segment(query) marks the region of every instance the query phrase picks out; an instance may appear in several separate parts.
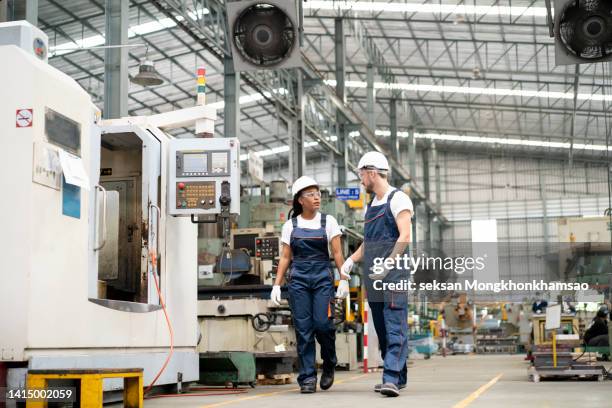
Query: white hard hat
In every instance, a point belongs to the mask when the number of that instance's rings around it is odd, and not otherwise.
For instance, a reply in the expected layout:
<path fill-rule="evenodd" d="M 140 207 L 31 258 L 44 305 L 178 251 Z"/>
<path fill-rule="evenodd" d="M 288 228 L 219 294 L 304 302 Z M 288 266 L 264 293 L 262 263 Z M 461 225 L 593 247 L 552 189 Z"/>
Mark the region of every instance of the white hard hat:
<path fill-rule="evenodd" d="M 389 170 L 389 165 L 385 155 L 377 151 L 372 151 L 364 154 L 359 161 L 357 168 L 360 169 L 367 167 L 373 167 L 380 170 Z"/>
<path fill-rule="evenodd" d="M 292 186 L 292 195 L 294 196 L 299 192 L 307 187 L 316 186 L 318 187 L 318 182 L 312 178 L 307 176 L 302 176 L 295 181 Z"/>

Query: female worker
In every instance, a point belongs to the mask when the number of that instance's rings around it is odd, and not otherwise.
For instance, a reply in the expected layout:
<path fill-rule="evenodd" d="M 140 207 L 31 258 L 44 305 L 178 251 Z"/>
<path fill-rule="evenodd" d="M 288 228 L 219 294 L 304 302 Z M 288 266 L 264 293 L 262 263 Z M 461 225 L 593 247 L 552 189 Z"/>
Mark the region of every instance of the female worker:
<path fill-rule="evenodd" d="M 335 263 L 339 271 L 344 261 L 340 239 L 341 232 L 337 222 L 333 217 L 319 212 L 321 196 L 317 182 L 312 178 L 304 176 L 297 179 L 292 187 L 293 203 L 292 215 L 282 228 L 282 250 L 275 282 L 270 298 L 276 305 L 280 305 L 281 295 L 280 286 L 286 271 L 290 268 L 287 275 L 289 300 L 296 332 L 298 357 L 300 365 L 298 381 L 302 393 L 315 393 L 317 378 L 315 355 L 315 336 L 321 347 L 321 357 L 323 361 L 323 371 L 320 381 L 320 388 L 324 390 L 332 387 L 336 362 L 335 337 L 335 327 L 333 321 L 334 277 L 330 264 L 328 246 L 330 242 Z M 345 298 L 349 291 L 348 280 L 341 280 L 336 294 L 337 298 Z"/>

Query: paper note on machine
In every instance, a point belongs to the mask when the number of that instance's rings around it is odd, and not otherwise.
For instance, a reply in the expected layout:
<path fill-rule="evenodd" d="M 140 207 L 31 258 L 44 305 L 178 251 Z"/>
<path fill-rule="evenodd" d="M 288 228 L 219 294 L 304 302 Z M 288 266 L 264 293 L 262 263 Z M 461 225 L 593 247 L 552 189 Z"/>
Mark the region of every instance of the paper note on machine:
<path fill-rule="evenodd" d="M 83 165 L 83 160 L 79 157 L 74 156 L 61 149 L 59 150 L 60 162 L 66 183 L 80 187 L 86 190 L 90 190 L 89 179 Z"/>

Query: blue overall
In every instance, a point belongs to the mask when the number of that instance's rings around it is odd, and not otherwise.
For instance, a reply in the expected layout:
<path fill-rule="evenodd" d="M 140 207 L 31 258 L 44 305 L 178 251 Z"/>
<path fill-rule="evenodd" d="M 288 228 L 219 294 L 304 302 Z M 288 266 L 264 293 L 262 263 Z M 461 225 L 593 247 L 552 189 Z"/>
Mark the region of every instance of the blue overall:
<path fill-rule="evenodd" d="M 321 224 L 319 229 L 298 228 L 297 218 L 292 218 L 293 229 L 290 240 L 290 245 L 292 252 L 292 263 L 288 280 L 289 301 L 291 308 L 296 334 L 299 365 L 299 375 L 297 380 L 300 385 L 305 383 L 316 382 L 316 359 L 315 336 L 321 347 L 321 355 L 324 371 L 332 371 L 337 364 L 335 345 L 335 327 L 333 321 L 334 279 L 330 266 L 326 228 L 326 215 L 321 213 Z"/>
<path fill-rule="evenodd" d="M 407 381 L 408 332 L 407 315 L 407 297 L 405 292 L 377 291 L 373 289 L 373 281 L 367 275 L 373 272 L 369 269 L 374 265 L 374 257 L 386 259 L 392 251 L 400 234 L 390 206 L 391 201 L 394 195 L 398 190 L 393 190 L 389 195 L 386 204 L 376 206 L 368 205 L 365 220 L 364 243 L 364 275 L 371 315 L 377 335 L 381 354 L 384 361 L 383 383 L 392 383 L 396 385 L 404 385 Z M 382 282 L 397 282 L 402 275 L 407 276 L 407 271 L 391 270 Z"/>

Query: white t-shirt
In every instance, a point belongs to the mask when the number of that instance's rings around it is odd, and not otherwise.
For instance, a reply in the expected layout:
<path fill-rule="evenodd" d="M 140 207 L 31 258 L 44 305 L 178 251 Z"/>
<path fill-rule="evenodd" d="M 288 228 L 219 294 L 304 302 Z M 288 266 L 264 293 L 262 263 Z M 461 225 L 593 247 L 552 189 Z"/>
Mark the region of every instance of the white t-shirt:
<path fill-rule="evenodd" d="M 411 199 L 405 193 L 400 190 L 398 190 L 394 195 L 391 201 L 391 210 L 395 219 L 397 219 L 398 215 L 401 211 L 408 210 L 411 212 L 411 217 L 414 213 L 413 206 Z M 371 205 L 374 206 L 379 206 L 387 203 L 388 198 L 389 194 L 396 188 L 390 186 L 384 196 L 379 201 L 375 195 Z"/>
<path fill-rule="evenodd" d="M 326 220 L 326 231 L 328 243 L 330 243 L 332 238 L 342 234 L 342 233 L 336 219 L 327 213 Z M 319 229 L 321 225 L 321 213 L 318 211 L 314 218 L 310 220 L 305 220 L 300 214 L 297 218 L 297 224 L 299 228 L 315 229 Z M 293 229 L 292 219 L 288 219 L 282 227 L 281 242 L 290 245 L 290 240 Z"/>

